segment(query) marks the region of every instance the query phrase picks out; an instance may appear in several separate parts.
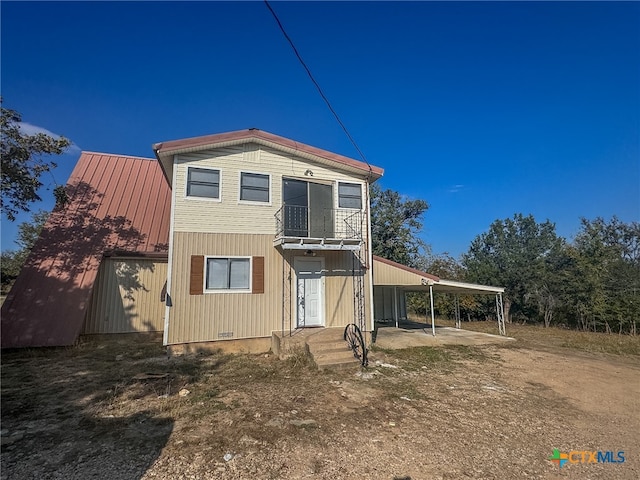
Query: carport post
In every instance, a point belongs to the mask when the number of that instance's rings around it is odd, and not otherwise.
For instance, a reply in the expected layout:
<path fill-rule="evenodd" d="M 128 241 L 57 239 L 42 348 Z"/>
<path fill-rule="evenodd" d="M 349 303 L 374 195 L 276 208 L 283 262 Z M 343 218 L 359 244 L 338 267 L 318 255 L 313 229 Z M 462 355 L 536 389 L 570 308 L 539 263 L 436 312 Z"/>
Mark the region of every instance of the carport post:
<path fill-rule="evenodd" d="M 460 306 L 459 301 L 459 296 L 458 294 L 454 294 L 454 298 L 455 318 L 455 327 L 459 329 L 461 328 Z"/>
<path fill-rule="evenodd" d="M 429 285 L 430 299 L 431 320 L 432 328 L 432 333 L 435 338 L 436 333 L 435 330 L 434 306 L 433 293 L 433 285 L 431 284 Z"/>
<path fill-rule="evenodd" d="M 398 303 L 397 288 L 398 287 L 394 286 L 394 315 L 395 325 L 397 329 L 398 327 Z"/>
<path fill-rule="evenodd" d="M 496 296 L 496 310 L 498 322 L 499 332 L 500 335 L 506 335 L 505 327 L 504 312 L 502 293 L 497 293 Z"/>

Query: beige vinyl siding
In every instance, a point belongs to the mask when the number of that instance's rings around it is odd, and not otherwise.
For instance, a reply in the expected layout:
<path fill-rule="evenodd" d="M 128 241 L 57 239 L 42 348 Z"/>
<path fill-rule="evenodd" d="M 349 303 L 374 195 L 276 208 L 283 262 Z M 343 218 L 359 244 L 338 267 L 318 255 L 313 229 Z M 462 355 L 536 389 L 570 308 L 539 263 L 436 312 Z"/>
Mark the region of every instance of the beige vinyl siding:
<path fill-rule="evenodd" d="M 102 261 L 85 318 L 82 334 L 128 333 L 141 332 L 162 331 L 165 325 L 163 320 L 165 305 L 160 298 L 167 278 L 167 262 L 147 259 L 119 259 L 107 258 Z"/>
<path fill-rule="evenodd" d="M 325 259 L 325 296 L 325 326 L 330 327 L 343 326 L 354 322 L 354 281 L 351 273 L 353 268 L 352 252 L 328 251 L 317 254 L 322 255 Z M 368 283 L 366 273 L 363 282 L 365 294 L 365 310 L 369 311 L 368 294 Z M 369 318 L 366 313 L 365 318 Z"/>
<path fill-rule="evenodd" d="M 281 275 L 282 267 L 276 250 L 273 246 L 273 237 L 269 235 L 254 235 L 187 233 L 175 232 L 173 240 L 172 305 L 170 309 L 168 340 L 169 344 L 267 336 L 276 328 L 279 321 L 280 307 Z M 214 293 L 204 293 L 200 295 L 189 295 L 189 279 L 192 255 L 217 256 L 263 256 L 265 265 L 264 294 L 234 292 Z"/>
<path fill-rule="evenodd" d="M 176 177 L 173 189 L 175 197 L 175 213 L 174 232 L 209 232 L 275 234 L 275 214 L 282 205 L 282 177 L 298 178 L 323 183 L 332 183 L 334 187 L 334 204 L 337 204 L 337 181 L 364 183 L 363 178 L 338 170 L 334 170 L 307 160 L 285 155 L 275 150 L 255 144 L 248 144 L 241 146 L 222 148 L 213 151 L 179 155 L 175 160 Z M 221 201 L 185 197 L 187 170 L 189 166 L 220 169 L 221 175 Z M 267 204 L 244 204 L 239 201 L 239 184 L 241 171 L 267 174 L 271 175 L 271 202 Z M 307 170 L 313 171 L 313 176 L 304 176 Z"/>
<path fill-rule="evenodd" d="M 270 336 L 273 331 L 279 331 L 282 327 L 282 307 L 283 295 L 282 286 L 283 258 L 280 251 L 274 247 L 272 235 L 189 233 L 175 232 L 173 239 L 172 305 L 169 319 L 168 344 L 172 344 Z M 264 293 L 205 293 L 198 295 L 189 295 L 189 280 L 191 259 L 192 255 L 221 256 L 237 256 L 264 257 Z M 325 326 L 342 326 L 353 322 L 353 282 L 351 274 L 352 257 L 350 252 L 316 252 L 325 259 Z M 295 329 L 295 275 L 292 268 L 292 296 L 292 325 Z M 292 265 L 294 256 L 302 256 L 302 251 L 286 253 L 287 265 Z M 368 319 L 368 281 L 365 275 L 365 303 Z M 289 330 L 288 318 L 284 329 Z"/>
<path fill-rule="evenodd" d="M 373 277 L 374 285 L 385 285 L 410 286 L 423 285 L 423 280 L 427 281 L 428 279 L 417 274 L 379 261 L 374 260 L 373 265 Z"/>

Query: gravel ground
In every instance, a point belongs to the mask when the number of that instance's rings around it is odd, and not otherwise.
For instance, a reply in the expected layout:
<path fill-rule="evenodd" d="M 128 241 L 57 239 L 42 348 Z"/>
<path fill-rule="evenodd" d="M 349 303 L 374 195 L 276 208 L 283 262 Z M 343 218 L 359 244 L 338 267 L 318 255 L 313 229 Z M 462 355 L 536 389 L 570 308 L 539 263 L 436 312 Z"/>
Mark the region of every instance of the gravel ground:
<path fill-rule="evenodd" d="M 639 358 L 579 353 L 568 349 L 547 350 L 515 346 L 446 347 L 373 352 L 370 368 L 319 372 L 301 355 L 282 362 L 269 355 L 222 355 L 168 358 L 158 345 L 115 343 L 106 346 L 89 344 L 71 349 L 4 353 L 2 360 L 2 479 L 286 479 L 297 478 L 336 479 L 480 479 L 539 478 L 640 479 Z M 561 468 L 549 461 L 555 447 L 561 451 L 624 451 L 625 463 L 569 464 Z"/>

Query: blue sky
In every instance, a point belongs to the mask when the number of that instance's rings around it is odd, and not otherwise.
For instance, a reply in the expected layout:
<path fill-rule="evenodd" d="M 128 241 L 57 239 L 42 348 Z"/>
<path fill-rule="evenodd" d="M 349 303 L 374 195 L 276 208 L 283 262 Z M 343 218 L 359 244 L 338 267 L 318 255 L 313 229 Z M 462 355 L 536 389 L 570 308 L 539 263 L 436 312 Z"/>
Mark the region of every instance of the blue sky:
<path fill-rule="evenodd" d="M 579 230 L 579 217 L 617 216 L 625 222 L 640 221 L 640 2 L 514 2 L 396 2 L 272 2 L 273 7 L 322 88 L 370 163 L 386 169 L 381 185 L 430 203 L 422 236 L 435 253 L 461 254 L 495 220 L 530 213 L 539 221 L 551 220 L 568 240 Z M 254 127 L 355 158 L 357 153 L 308 79 L 263 2 L 105 2 L 1 2 L 1 83 L 4 106 L 18 110 L 27 124 L 69 137 L 76 147 L 57 161 L 56 182 L 65 182 L 82 150 L 152 157 L 151 143 Z M 17 225 L 26 215 L 13 224 L 2 218 L 2 249 L 12 248 Z M 43 191 L 43 208 L 52 208 L 51 192 Z"/>

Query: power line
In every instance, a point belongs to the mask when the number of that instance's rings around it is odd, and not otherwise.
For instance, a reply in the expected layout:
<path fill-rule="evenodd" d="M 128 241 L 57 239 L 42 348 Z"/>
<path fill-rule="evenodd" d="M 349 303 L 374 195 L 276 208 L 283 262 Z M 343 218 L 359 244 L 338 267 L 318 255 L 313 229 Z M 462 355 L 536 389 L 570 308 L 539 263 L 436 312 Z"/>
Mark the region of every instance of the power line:
<path fill-rule="evenodd" d="M 362 159 L 367 165 L 371 176 L 371 166 L 344 124 L 341 120 L 312 74 L 310 70 L 299 53 L 292 40 L 287 33 L 275 12 L 269 4 L 268 0 L 263 1 L 273 16 L 285 38 L 293 49 L 294 53 L 318 91 L 320 95 L 356 150 Z"/>

